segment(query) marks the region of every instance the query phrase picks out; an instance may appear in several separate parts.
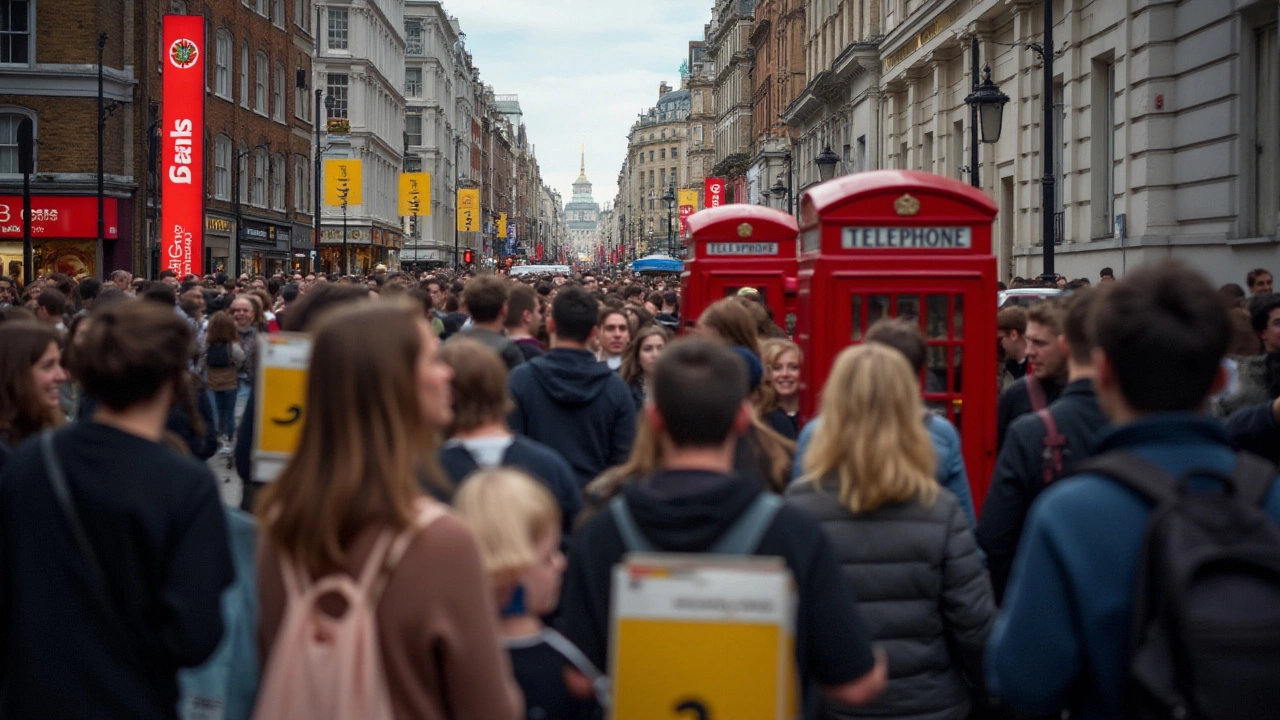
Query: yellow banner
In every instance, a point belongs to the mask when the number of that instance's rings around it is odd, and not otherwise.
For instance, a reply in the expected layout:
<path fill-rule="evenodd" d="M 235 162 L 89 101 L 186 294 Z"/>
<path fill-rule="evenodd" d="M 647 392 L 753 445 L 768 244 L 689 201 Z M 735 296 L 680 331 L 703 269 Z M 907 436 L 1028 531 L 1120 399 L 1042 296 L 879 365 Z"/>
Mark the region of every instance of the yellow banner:
<path fill-rule="evenodd" d="M 362 161 L 355 159 L 326 159 L 324 163 L 325 204 L 333 207 L 362 205 Z"/>
<path fill-rule="evenodd" d="M 683 189 L 678 191 L 678 205 L 682 207 L 687 206 L 697 208 L 698 206 L 698 190 L 685 190 Z"/>
<path fill-rule="evenodd" d="M 404 216 L 431 216 L 430 189 L 430 174 L 423 172 L 415 173 L 401 173 L 399 183 L 399 215 Z"/>
<path fill-rule="evenodd" d="M 496 228 L 496 237 L 504 239 L 507 238 L 507 217 L 506 213 L 499 213 Z"/>
<path fill-rule="evenodd" d="M 478 188 L 458 189 L 457 194 L 457 231 L 462 232 L 476 232 L 480 230 L 480 192 Z"/>

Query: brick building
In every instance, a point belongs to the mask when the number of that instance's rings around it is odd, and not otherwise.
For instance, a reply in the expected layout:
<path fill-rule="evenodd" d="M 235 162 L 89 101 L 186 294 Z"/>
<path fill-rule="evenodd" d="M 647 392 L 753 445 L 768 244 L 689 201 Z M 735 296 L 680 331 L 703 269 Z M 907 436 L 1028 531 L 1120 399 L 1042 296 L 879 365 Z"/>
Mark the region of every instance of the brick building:
<path fill-rule="evenodd" d="M 781 114 L 803 90 L 806 84 L 805 47 L 805 8 L 803 0 L 762 0 L 755 8 L 755 20 L 749 39 L 754 55 L 752 129 L 754 152 L 751 166 L 747 172 L 747 202 L 759 204 L 774 204 L 785 209 L 789 207 L 788 197 L 772 198 L 769 190 L 779 182 L 785 187 L 791 184 L 788 159 L 791 142 L 791 129 L 782 122 Z"/>

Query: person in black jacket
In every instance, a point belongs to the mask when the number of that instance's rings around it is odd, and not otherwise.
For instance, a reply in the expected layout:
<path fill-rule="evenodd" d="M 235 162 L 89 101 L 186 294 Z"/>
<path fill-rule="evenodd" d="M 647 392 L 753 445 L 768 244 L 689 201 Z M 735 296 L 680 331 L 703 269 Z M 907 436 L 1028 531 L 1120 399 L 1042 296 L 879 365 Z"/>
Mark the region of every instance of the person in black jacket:
<path fill-rule="evenodd" d="M 620 492 L 640 534 L 662 552 L 703 553 L 719 539 L 764 492 L 758 483 L 731 474 L 734 444 L 752 421 L 745 366 L 732 350 L 712 341 L 693 339 L 673 344 L 660 358 L 654 372 L 654 401 L 646 405 L 646 415 L 659 434 L 663 450 L 662 471 L 623 486 Z M 887 672 L 884 657 L 874 655 L 854 597 L 837 566 L 831 548 L 814 520 L 785 504 L 777 510 L 753 554 L 782 558 L 794 577 L 797 594 L 794 653 L 807 717 L 813 717 L 821 696 L 855 706 L 870 702 L 883 691 Z M 606 667 L 610 652 L 609 624 L 613 571 L 626 551 L 613 511 L 597 513 L 575 534 L 561 603 L 560 630 L 597 667 Z M 568 668 L 569 689 L 585 699 L 592 687 L 582 674 Z M 735 647 L 723 647 L 721 653 L 734 653 Z"/>
<path fill-rule="evenodd" d="M 1065 386 L 1067 371 L 1066 358 L 1061 348 L 1062 324 L 1062 306 L 1055 300 L 1046 300 L 1032 307 L 1027 316 L 1026 375 L 1011 384 L 999 399 L 997 411 L 997 450 L 1003 446 L 1007 430 L 1012 422 L 1023 415 L 1040 410 L 1056 400 Z"/>
<path fill-rule="evenodd" d="M 631 393 L 619 375 L 597 360 L 586 347 L 596 338 L 598 314 L 596 300 L 580 287 L 567 287 L 559 292 L 553 303 L 547 329 L 554 336 L 553 350 L 514 369 L 509 375 L 508 384 L 516 406 L 509 419 L 511 429 L 556 450 L 573 467 L 582 488 L 607 468 L 625 461 L 632 444 L 636 427 L 636 410 Z"/>
<path fill-rule="evenodd" d="M 507 390 L 507 369 L 501 358 L 491 349 L 472 339 L 458 336 L 442 347 L 441 358 L 453 371 L 452 385 L 454 419 L 449 439 L 438 454 L 439 462 L 456 488 L 474 471 L 501 466 L 520 469 L 545 485 L 557 501 L 563 525 L 562 538 L 567 541 L 572 529 L 574 519 L 582 507 L 581 494 L 573 468 L 552 449 L 528 438 L 512 434 L 505 421 L 513 405 Z"/>
<path fill-rule="evenodd" d="M 168 308 L 140 301 L 128 301 L 96 314 L 72 358 L 73 372 L 98 405 L 91 418 L 24 444 L 0 473 L 0 653 L 0 717 L 103 717 L 177 720 L 178 669 L 199 665 L 212 654 L 222 637 L 221 594 L 234 578 L 224 515 L 214 475 L 202 462 L 180 455 L 161 442 L 169 409 L 185 377 L 195 342 L 187 322 Z M 53 487 L 61 468 L 71 503 L 61 504 Z M 49 442 L 53 463 L 45 458 L 45 442 Z"/>
<path fill-rule="evenodd" d="M 978 543 L 985 552 L 997 601 L 1002 600 L 1017 549 L 1025 517 L 1033 501 L 1048 485 L 1064 475 L 1071 463 L 1080 461 L 1092 453 L 1094 441 L 1108 421 L 1098 403 L 1093 386 L 1092 343 L 1089 331 L 1089 315 L 1095 301 L 1095 292 L 1084 290 L 1073 294 L 1067 304 L 1063 321 L 1064 335 L 1060 342 L 1067 358 L 1069 382 L 1059 398 L 1045 410 L 1052 420 L 1057 437 L 1052 434 L 1044 419 L 1038 414 L 1023 415 L 1012 423 L 998 457 L 976 532 Z"/>

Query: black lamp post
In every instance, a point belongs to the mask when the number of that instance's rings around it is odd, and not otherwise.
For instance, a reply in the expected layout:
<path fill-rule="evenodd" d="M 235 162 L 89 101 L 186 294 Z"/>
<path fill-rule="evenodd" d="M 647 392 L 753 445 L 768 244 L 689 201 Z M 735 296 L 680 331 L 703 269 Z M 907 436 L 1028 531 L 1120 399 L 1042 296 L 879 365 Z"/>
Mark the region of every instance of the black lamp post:
<path fill-rule="evenodd" d="M 1003 110 L 1009 99 L 991 79 L 991 71 L 988 65 L 984 69 L 979 83 L 978 70 L 979 59 L 978 40 L 973 38 L 971 48 L 972 91 L 964 100 L 970 107 L 970 182 L 973 187 L 980 187 L 979 156 L 979 140 L 984 143 L 993 144 L 999 141 L 1002 131 Z"/>
<path fill-rule="evenodd" d="M 315 220 L 317 251 L 321 242 L 321 206 L 322 186 L 321 182 L 322 172 L 322 162 L 320 144 L 320 112 L 321 98 L 323 93 L 323 104 L 326 111 L 332 111 L 336 106 L 336 100 L 331 94 L 325 93 L 320 89 L 316 89 L 316 96 L 317 101 L 316 110 L 316 171 L 315 188 L 316 192 L 315 203 L 315 210 L 316 216 Z M 344 258 L 343 269 L 345 269 L 345 256 Z"/>
<path fill-rule="evenodd" d="M 676 197 L 673 182 L 661 199 L 667 204 L 668 212 L 668 254 L 675 257 L 675 248 L 673 216 L 674 205 L 676 201 Z"/>
<path fill-rule="evenodd" d="M 818 166 L 821 181 L 825 182 L 830 180 L 834 177 L 836 168 L 840 161 L 840 156 L 834 153 L 828 143 L 814 161 Z"/>

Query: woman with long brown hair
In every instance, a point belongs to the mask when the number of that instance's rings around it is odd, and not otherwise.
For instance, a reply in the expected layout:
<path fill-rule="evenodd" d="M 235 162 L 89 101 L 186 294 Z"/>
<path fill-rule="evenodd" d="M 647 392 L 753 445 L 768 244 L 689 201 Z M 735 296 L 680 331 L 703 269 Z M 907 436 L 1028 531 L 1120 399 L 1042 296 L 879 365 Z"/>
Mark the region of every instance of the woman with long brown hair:
<path fill-rule="evenodd" d="M 291 649 L 274 647 L 289 608 L 284 572 L 315 582 L 338 573 L 359 577 L 366 563 L 379 563 L 383 590 L 375 603 L 378 643 L 391 701 L 397 718 L 469 717 L 508 720 L 519 714 L 520 696 L 499 641 L 496 606 L 473 536 L 463 523 L 446 513 L 428 525 L 424 516 L 439 512 L 419 487 L 419 474 L 435 454 L 438 434 L 452 419 L 449 368 L 439 360 L 439 342 L 420 311 L 406 304 L 382 301 L 332 311 L 316 331 L 307 388 L 307 408 L 298 448 L 279 478 L 260 492 L 256 510 L 264 525 L 257 575 L 260 606 L 259 653 L 263 660 L 265 693 L 277 668 L 272 658 Z M 391 536 L 408 544 L 392 568 L 383 563 Z"/>
<path fill-rule="evenodd" d="M 804 460 L 805 475 L 787 491 L 788 503 L 818 519 L 858 599 L 860 611 L 874 639 L 886 650 L 891 671 L 886 694 L 857 713 L 879 717 L 928 717 L 943 720 L 963 720 L 983 688 L 982 653 L 995 619 L 993 594 L 965 516 L 954 493 L 941 490 L 935 478 L 935 453 L 928 429 L 919 421 L 924 411 L 917 376 L 903 353 L 879 343 L 867 343 L 844 350 L 837 358 L 823 391 L 822 418 Z M 826 717 L 847 717 L 852 713 L 834 708 Z"/>
<path fill-rule="evenodd" d="M 756 321 L 750 313 L 737 298 L 725 298 L 713 303 L 704 310 L 697 322 L 697 328 L 700 333 L 734 346 L 743 347 L 759 356 L 759 336 Z"/>
<path fill-rule="evenodd" d="M 31 320 L 0 323 L 0 468 L 18 445 L 31 436 L 62 423 L 65 419 L 59 404 L 61 387 L 68 378 L 62 366 L 58 332 L 48 324 Z"/>
<path fill-rule="evenodd" d="M 647 379 L 669 339 L 669 334 L 662 326 L 646 325 L 637 331 L 623 354 L 620 372 L 622 378 L 630 389 L 638 410 L 642 407 L 648 395 Z"/>
<path fill-rule="evenodd" d="M 200 350 L 200 357 L 197 369 L 214 404 L 217 433 L 229 442 L 235 436 L 236 424 L 235 408 L 238 385 L 237 376 L 246 361 L 246 352 L 241 344 L 235 321 L 227 311 L 219 311 L 210 318 L 206 332 L 204 345 Z"/>

